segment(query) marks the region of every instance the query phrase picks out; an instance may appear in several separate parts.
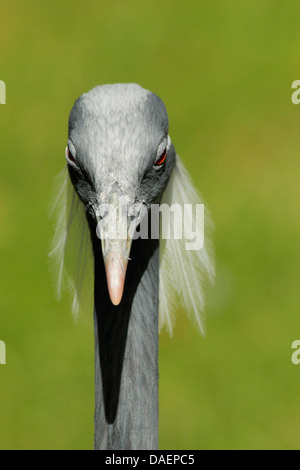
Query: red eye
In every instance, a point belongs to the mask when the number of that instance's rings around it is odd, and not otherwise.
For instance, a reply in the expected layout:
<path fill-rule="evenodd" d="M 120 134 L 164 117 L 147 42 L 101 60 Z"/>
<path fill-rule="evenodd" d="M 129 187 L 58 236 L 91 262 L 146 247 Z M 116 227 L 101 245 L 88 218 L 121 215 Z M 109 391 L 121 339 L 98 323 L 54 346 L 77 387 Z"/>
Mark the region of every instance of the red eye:
<path fill-rule="evenodd" d="M 75 160 L 75 159 L 70 150 L 68 146 L 67 148 L 67 157 L 71 162 L 76 163 Z"/>
<path fill-rule="evenodd" d="M 159 158 L 155 163 L 155 166 L 161 166 L 164 162 L 166 158 L 166 149 L 165 149 Z"/>

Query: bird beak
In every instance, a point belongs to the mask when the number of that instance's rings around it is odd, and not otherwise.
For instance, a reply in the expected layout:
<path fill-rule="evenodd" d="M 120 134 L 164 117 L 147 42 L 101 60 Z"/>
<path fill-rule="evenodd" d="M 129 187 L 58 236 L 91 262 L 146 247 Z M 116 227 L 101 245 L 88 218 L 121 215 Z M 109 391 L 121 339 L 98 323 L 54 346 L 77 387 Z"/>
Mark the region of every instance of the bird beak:
<path fill-rule="evenodd" d="M 126 206 L 120 203 L 119 195 L 115 192 L 111 197 L 110 202 L 107 206 L 106 214 L 98 225 L 97 232 L 101 239 L 102 251 L 105 267 L 107 280 L 107 284 L 110 298 L 113 305 L 117 306 L 121 301 L 123 294 L 126 273 L 132 241 L 132 237 L 128 228 L 128 214 Z"/>

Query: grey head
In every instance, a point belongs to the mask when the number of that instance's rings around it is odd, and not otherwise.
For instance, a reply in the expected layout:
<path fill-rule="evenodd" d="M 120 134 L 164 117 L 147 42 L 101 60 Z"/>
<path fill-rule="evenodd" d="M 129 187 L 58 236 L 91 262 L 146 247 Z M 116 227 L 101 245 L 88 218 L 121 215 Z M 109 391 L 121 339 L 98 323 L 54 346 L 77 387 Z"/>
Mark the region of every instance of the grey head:
<path fill-rule="evenodd" d="M 175 152 L 168 135 L 168 118 L 165 106 L 158 96 L 136 84 L 116 84 L 99 86 L 84 94 L 75 103 L 69 116 L 69 135 L 66 155 L 71 181 L 89 216 L 97 224 L 101 222 L 99 237 L 101 237 L 103 257 L 105 262 L 109 294 L 113 304 L 118 306 L 122 297 L 127 264 L 132 240 L 132 228 L 136 228 L 153 203 L 159 203 L 169 180 L 175 162 Z M 118 232 L 114 238 L 104 236 L 103 227 L 108 227 L 118 218 Z M 119 234 L 124 232 L 124 226 L 127 230 L 125 238 Z M 140 208 L 137 212 L 136 207 Z"/>

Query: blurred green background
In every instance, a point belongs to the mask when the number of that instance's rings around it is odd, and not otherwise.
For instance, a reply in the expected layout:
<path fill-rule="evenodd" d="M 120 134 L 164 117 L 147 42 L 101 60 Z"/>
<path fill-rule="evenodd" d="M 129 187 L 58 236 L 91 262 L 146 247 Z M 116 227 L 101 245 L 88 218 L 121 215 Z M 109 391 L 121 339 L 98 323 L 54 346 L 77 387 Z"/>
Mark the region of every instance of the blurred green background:
<path fill-rule="evenodd" d="M 99 83 L 136 82 L 158 94 L 168 107 L 172 140 L 211 210 L 214 219 L 217 277 L 215 287 L 208 292 L 206 338 L 202 339 L 184 314 L 179 316 L 173 339 L 163 333 L 160 338 L 160 449 L 295 449 L 299 448 L 300 390 L 300 368 L 291 363 L 291 342 L 300 338 L 299 291 L 300 266 L 299 175 L 299 132 L 300 108 L 291 103 L 291 83 L 300 77 L 299 47 L 300 41 L 300 3 L 295 0 L 254 0 L 250 2 L 206 0 L 122 1 L 76 0 L 28 1 L 0 0 L 0 77 L 7 85 L 7 105 L 0 105 L 0 249 L 1 271 L 0 294 L 0 337 L 7 345 L 7 365 L 0 365 L 0 449 L 89 449 L 93 447 L 94 365 L 92 312 L 85 314 L 74 325 L 67 296 L 57 304 L 47 265 L 47 255 L 53 231 L 52 223 L 48 217 L 53 177 L 63 168 L 68 114 L 76 98 Z"/>

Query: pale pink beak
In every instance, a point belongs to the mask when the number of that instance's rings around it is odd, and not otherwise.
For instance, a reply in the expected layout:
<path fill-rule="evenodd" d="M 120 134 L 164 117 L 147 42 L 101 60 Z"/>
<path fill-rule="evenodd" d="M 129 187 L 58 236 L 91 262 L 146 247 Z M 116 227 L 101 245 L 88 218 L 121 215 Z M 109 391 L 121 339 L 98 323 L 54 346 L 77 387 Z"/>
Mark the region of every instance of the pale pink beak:
<path fill-rule="evenodd" d="M 121 205 L 118 194 L 114 193 L 111 197 L 107 214 L 99 228 L 99 236 L 101 237 L 102 251 L 105 266 L 108 290 L 111 301 L 115 306 L 119 305 L 122 299 L 124 289 L 125 279 L 132 241 L 130 234 L 130 229 L 127 224 L 127 208 Z"/>
<path fill-rule="evenodd" d="M 110 251 L 105 260 L 105 265 L 108 289 L 111 301 L 116 307 L 121 301 L 123 295 L 125 280 L 126 273 L 128 261 L 121 253 L 116 252 Z"/>

